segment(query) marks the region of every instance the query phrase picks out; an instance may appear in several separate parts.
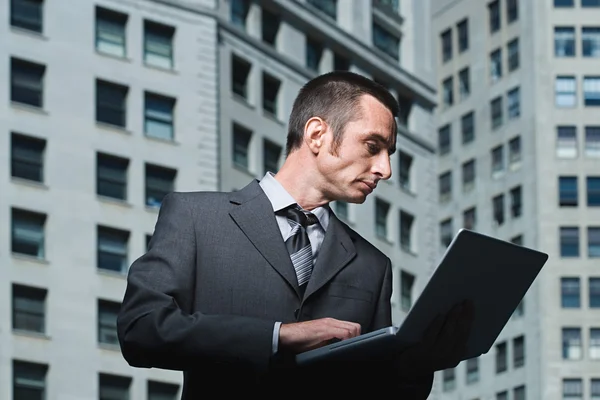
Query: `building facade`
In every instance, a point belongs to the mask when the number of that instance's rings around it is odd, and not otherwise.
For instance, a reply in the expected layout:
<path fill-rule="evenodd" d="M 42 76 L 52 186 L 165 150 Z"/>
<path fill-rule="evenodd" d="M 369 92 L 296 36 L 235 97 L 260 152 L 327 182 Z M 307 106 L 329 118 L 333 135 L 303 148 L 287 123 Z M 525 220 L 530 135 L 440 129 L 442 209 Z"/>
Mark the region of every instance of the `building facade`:
<path fill-rule="evenodd" d="M 464 227 L 547 252 L 549 260 L 489 353 L 438 374 L 441 382 L 435 394 L 439 399 L 592 399 L 600 397 L 600 367 L 598 350 L 600 341 L 599 304 L 600 194 L 600 129 L 600 79 L 597 74 L 600 57 L 600 2 L 585 0 L 558 0 L 539 2 L 512 0 L 477 1 L 473 0 L 444 1 L 431 6 L 433 34 L 438 44 L 435 51 L 439 105 L 436 115 L 439 155 L 438 163 L 440 248 L 444 249 L 457 229 Z"/>
<path fill-rule="evenodd" d="M 151 237 L 162 197 L 170 191 L 236 190 L 268 171 L 276 172 L 284 160 L 287 118 L 297 91 L 310 78 L 333 69 L 357 71 L 387 86 L 401 103 L 397 151 L 392 157 L 393 176 L 360 205 L 338 203 L 331 205 L 336 214 L 392 258 L 394 272 L 393 319 L 399 323 L 431 274 L 439 254 L 430 244 L 438 238 L 436 133 L 432 110 L 436 104 L 429 1 L 372 0 L 368 2 L 263 0 L 118 0 L 79 1 L 62 8 L 56 0 L 10 0 L 0 6 L 0 50 L 5 61 L 0 63 L 7 89 L 0 99 L 1 146 L 0 216 L 3 226 L 0 238 L 0 398 L 92 399 L 96 398 L 167 399 L 181 395 L 180 372 L 130 368 L 120 355 L 115 330 L 116 314 L 125 289 L 128 265 L 143 253 Z"/>

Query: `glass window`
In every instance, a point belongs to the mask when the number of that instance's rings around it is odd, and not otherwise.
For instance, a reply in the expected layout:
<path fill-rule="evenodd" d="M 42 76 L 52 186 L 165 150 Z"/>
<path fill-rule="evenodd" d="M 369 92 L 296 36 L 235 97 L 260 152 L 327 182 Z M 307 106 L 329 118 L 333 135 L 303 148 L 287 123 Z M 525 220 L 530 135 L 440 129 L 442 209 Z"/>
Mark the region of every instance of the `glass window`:
<path fill-rule="evenodd" d="M 479 358 L 471 358 L 466 361 L 466 380 L 467 384 L 473 383 L 479 381 Z"/>
<path fill-rule="evenodd" d="M 443 103 L 445 107 L 450 107 L 453 103 L 454 98 L 453 93 L 453 77 L 449 77 L 442 82 L 443 92 Z"/>
<path fill-rule="evenodd" d="M 469 49 L 469 30 L 468 19 L 465 19 L 457 24 L 458 36 L 458 44 L 459 52 L 463 52 Z"/>
<path fill-rule="evenodd" d="M 462 141 L 464 145 L 471 142 L 475 139 L 474 122 L 474 113 L 475 112 L 471 111 L 461 117 L 461 123 Z"/>
<path fill-rule="evenodd" d="M 37 182 L 43 182 L 44 178 L 44 157 L 46 141 L 41 139 L 13 133 L 11 135 L 11 176 L 17 178 L 29 180 Z"/>
<path fill-rule="evenodd" d="M 46 378 L 48 367 L 47 365 L 21 361 L 13 360 L 13 399 L 40 400 L 46 400 Z"/>
<path fill-rule="evenodd" d="M 519 40 L 520 39 L 516 38 L 511 41 L 507 44 L 508 58 L 508 71 L 512 71 L 516 70 L 519 66 L 520 62 L 519 51 Z"/>
<path fill-rule="evenodd" d="M 311 5 L 319 10 L 328 16 L 335 20 L 337 19 L 337 0 L 307 0 L 307 3 Z"/>
<path fill-rule="evenodd" d="M 232 67 L 232 79 L 231 84 L 233 93 L 247 100 L 249 99 L 248 80 L 249 75 L 251 66 L 248 62 L 234 55 L 233 54 L 231 59 Z"/>
<path fill-rule="evenodd" d="M 554 0 L 554 6 L 557 7 L 573 7 L 574 5 L 574 0 Z"/>
<path fill-rule="evenodd" d="M 585 155 L 588 157 L 592 157 L 596 158 L 600 157 L 600 126 L 586 126 L 585 129 Z"/>
<path fill-rule="evenodd" d="M 490 53 L 490 76 L 491 82 L 495 82 L 502 77 L 502 50 L 499 48 Z"/>
<path fill-rule="evenodd" d="M 317 41 L 313 39 L 307 37 L 306 40 L 306 67 L 313 71 L 318 72 L 320 68 L 320 64 L 322 56 L 323 50 L 323 45 Z"/>
<path fill-rule="evenodd" d="M 110 82 L 101 80 L 96 80 L 96 121 L 107 124 L 123 128 L 126 127 L 126 115 L 127 105 L 128 87 Z"/>
<path fill-rule="evenodd" d="M 17 330 L 41 333 L 45 333 L 45 314 L 47 290 L 23 285 L 13 284 L 12 287 L 12 329 Z"/>
<path fill-rule="evenodd" d="M 144 131 L 146 136 L 171 141 L 174 139 L 174 113 L 175 99 L 159 95 L 146 92 L 145 95 Z"/>
<path fill-rule="evenodd" d="M 236 124 L 233 124 L 233 164 L 245 170 L 249 170 L 250 166 L 249 153 L 249 148 L 250 142 L 252 135 L 251 131 Z"/>
<path fill-rule="evenodd" d="M 99 195 L 116 199 L 123 200 L 127 200 L 127 173 L 129 161 L 123 158 L 101 153 L 97 153 L 96 161 L 97 161 L 96 193 Z"/>
<path fill-rule="evenodd" d="M 414 217 L 410 214 L 404 211 L 400 211 L 400 244 L 401 248 L 410 252 L 413 250 L 412 235 Z"/>
<path fill-rule="evenodd" d="M 519 218 L 522 214 L 522 190 L 520 185 L 510 190 L 511 204 L 511 216 L 514 218 Z"/>
<path fill-rule="evenodd" d="M 463 212 L 463 226 L 465 229 L 474 230 L 476 226 L 476 209 L 475 207 L 471 207 Z"/>
<path fill-rule="evenodd" d="M 585 106 L 600 106 L 600 77 L 584 77 L 583 85 L 584 97 L 584 102 Z"/>
<path fill-rule="evenodd" d="M 11 101 L 39 108 L 43 108 L 45 66 L 38 64 L 14 58 L 11 58 Z"/>
<path fill-rule="evenodd" d="M 506 342 L 502 342 L 497 344 L 496 343 L 495 349 L 496 347 L 496 373 L 501 373 L 507 370 L 507 344 Z"/>
<path fill-rule="evenodd" d="M 125 377 L 102 373 L 99 373 L 99 400 L 130 400 L 130 393 L 129 389 L 131 384 L 131 378 Z"/>
<path fill-rule="evenodd" d="M 246 0 L 231 0 L 230 5 L 230 19 L 233 24 L 243 29 L 247 28 L 246 27 L 246 23 L 247 17 L 251 3 Z"/>
<path fill-rule="evenodd" d="M 499 145 L 491 150 L 491 159 L 492 163 L 491 168 L 492 172 L 492 176 L 497 176 L 501 174 L 505 169 L 503 145 Z"/>
<path fill-rule="evenodd" d="M 588 227 L 588 258 L 600 258 L 600 227 Z"/>
<path fill-rule="evenodd" d="M 124 14 L 100 7 L 96 7 L 96 50 L 103 53 L 118 57 L 126 57 L 126 27 L 128 16 Z"/>
<path fill-rule="evenodd" d="M 121 304 L 115 302 L 103 300 L 98 300 L 97 304 L 98 308 L 98 343 L 106 344 L 115 346 L 119 345 L 117 333 L 117 318 Z"/>
<path fill-rule="evenodd" d="M 557 140 L 556 144 L 557 156 L 561 158 L 573 158 L 577 157 L 578 151 L 577 147 L 576 126 L 557 126 Z M 599 140 L 600 138 L 600 130 L 599 132 Z"/>
<path fill-rule="evenodd" d="M 576 84 L 575 77 L 571 76 L 557 76 L 555 83 L 555 103 L 557 107 L 575 107 L 577 101 Z"/>
<path fill-rule="evenodd" d="M 520 117 L 520 88 L 518 87 L 511 90 L 507 93 L 508 113 L 508 119 L 514 119 Z"/>
<path fill-rule="evenodd" d="M 373 43 L 375 47 L 391 57 L 396 60 L 399 60 L 400 53 L 399 52 L 400 43 L 400 39 L 396 36 L 383 27 L 376 23 L 373 23 L 372 32 L 372 36 Z"/>
<path fill-rule="evenodd" d="M 147 388 L 147 396 L 148 400 L 177 400 L 179 391 L 179 385 L 175 384 L 153 381 L 148 381 Z"/>
<path fill-rule="evenodd" d="M 582 27 L 582 53 L 584 57 L 600 57 L 600 27 Z"/>
<path fill-rule="evenodd" d="M 461 100 L 467 98 L 470 94 L 470 76 L 469 67 L 465 68 L 459 72 L 459 90 L 460 98 Z"/>
<path fill-rule="evenodd" d="M 263 7 L 262 10 L 262 22 L 261 20 L 262 40 L 266 43 L 275 46 L 277 42 L 278 33 L 281 25 L 281 19 L 279 15 Z"/>
<path fill-rule="evenodd" d="M 438 143 L 440 155 L 443 155 L 449 153 L 451 149 L 451 129 L 450 125 L 445 125 L 438 130 Z"/>
<path fill-rule="evenodd" d="M 583 400 L 583 388 L 582 379 L 574 379 L 563 379 L 563 399 L 576 400 Z"/>
<path fill-rule="evenodd" d="M 129 232 L 108 227 L 98 226 L 97 229 L 97 268 L 100 269 L 125 274 L 128 269 L 128 250 Z"/>
<path fill-rule="evenodd" d="M 525 363 L 525 341 L 524 336 L 520 336 L 513 339 L 513 364 L 514 368 L 522 367 Z"/>
<path fill-rule="evenodd" d="M 590 359 L 596 360 L 600 359 L 600 328 L 591 328 L 590 331 L 590 344 L 589 355 Z"/>
<path fill-rule="evenodd" d="M 571 57 L 575 56 L 575 31 L 574 27 L 554 27 L 554 51 L 556 57 Z"/>
<path fill-rule="evenodd" d="M 600 7 L 600 0 L 581 0 L 581 6 L 584 7 Z"/>
<path fill-rule="evenodd" d="M 450 201 L 452 194 L 452 171 L 448 171 L 443 173 L 439 176 L 439 191 L 440 189 L 439 196 L 440 196 L 439 201 L 441 202 Z"/>
<path fill-rule="evenodd" d="M 34 32 L 41 33 L 43 24 L 43 0 L 11 0 L 10 17 L 10 22 L 11 26 L 32 31 Z"/>
<path fill-rule="evenodd" d="M 509 163 L 511 167 L 518 165 L 521 161 L 522 154 L 521 151 L 521 140 L 520 136 L 516 136 L 510 140 L 508 145 L 509 149 Z"/>
<path fill-rule="evenodd" d="M 271 172 L 273 173 L 277 173 L 279 169 L 279 159 L 282 151 L 282 147 L 264 138 L 263 145 L 263 157 L 264 161 L 263 166 L 263 173 Z"/>
<path fill-rule="evenodd" d="M 507 19 L 508 23 L 512 23 L 518 19 L 518 0 L 506 0 Z"/>
<path fill-rule="evenodd" d="M 174 27 L 145 20 L 144 23 L 144 61 L 146 64 L 162 68 L 171 69 L 173 68 L 173 38 L 175 30 Z"/>
<path fill-rule="evenodd" d="M 401 303 L 401 307 L 403 311 L 408 311 L 412 306 L 412 295 L 413 287 L 415 279 L 414 275 L 408 273 L 404 271 L 401 271 Z"/>
<path fill-rule="evenodd" d="M 501 23 L 501 17 L 499 0 L 495 0 L 488 4 L 489 21 L 490 31 L 492 34 L 496 32 L 500 29 Z"/>
<path fill-rule="evenodd" d="M 502 125 L 503 121 L 503 106 L 502 97 L 497 97 L 490 102 L 491 114 L 491 123 L 492 129 L 497 129 Z"/>
<path fill-rule="evenodd" d="M 570 360 L 578 360 L 582 358 L 582 349 L 581 328 L 562 328 L 563 357 L 563 359 Z"/>
<path fill-rule="evenodd" d="M 46 217 L 44 214 L 13 208 L 12 211 L 12 252 L 30 256 L 40 259 L 45 259 L 45 228 L 44 228 Z"/>
<path fill-rule="evenodd" d="M 277 118 L 279 109 L 278 104 L 279 94 L 280 90 L 281 82 L 280 80 L 268 74 L 263 72 L 263 110 L 269 114 Z"/>
<path fill-rule="evenodd" d="M 449 368 L 451 369 L 447 369 L 443 370 L 443 391 L 450 391 L 454 389 L 455 389 L 456 385 L 455 374 L 455 369 L 453 368 Z"/>
<path fill-rule="evenodd" d="M 493 214 L 494 220 L 497 224 L 498 225 L 502 225 L 504 221 L 504 196 L 505 195 L 501 194 L 496 196 L 492 199 L 493 210 Z"/>
<path fill-rule="evenodd" d="M 600 177 L 586 177 L 587 189 L 587 207 L 593 207 L 600 206 Z"/>
<path fill-rule="evenodd" d="M 412 171 L 413 157 L 406 153 L 399 150 L 399 182 L 401 187 L 409 191 L 413 190 L 411 177 Z"/>
<path fill-rule="evenodd" d="M 596 277 L 590 277 L 588 282 L 589 286 L 589 308 L 600 308 L 600 278 Z"/>
<path fill-rule="evenodd" d="M 445 220 L 440 223 L 440 230 L 441 244 L 443 247 L 447 247 L 451 242 L 453 238 L 453 234 L 452 219 L 450 218 Z"/>
<path fill-rule="evenodd" d="M 387 225 L 387 220 L 390 204 L 378 198 L 377 197 L 375 204 L 375 227 L 376 235 L 382 239 L 387 240 L 388 236 Z"/>
<path fill-rule="evenodd" d="M 462 173 L 463 191 L 467 192 L 471 190 L 475 187 L 476 169 L 475 171 L 476 163 L 476 159 L 471 159 L 462 164 Z"/>
<path fill-rule="evenodd" d="M 560 251 L 561 257 L 579 257 L 579 227 L 560 227 Z"/>
<path fill-rule="evenodd" d="M 561 304 L 562 308 L 580 308 L 581 304 L 580 298 L 581 298 L 580 278 L 576 277 L 562 277 L 561 280 Z"/>
<path fill-rule="evenodd" d="M 513 400 L 525 400 L 526 398 L 526 390 L 524 385 L 520 385 L 522 386 L 515 387 L 513 390 Z"/>
<path fill-rule="evenodd" d="M 449 29 L 445 31 L 440 35 L 441 40 L 442 56 L 442 61 L 445 62 L 449 61 L 452 57 L 453 50 L 452 49 L 452 33 L 451 29 Z"/>
<path fill-rule="evenodd" d="M 600 379 L 596 378 L 592 378 L 590 382 L 590 386 L 591 400 L 600 400 Z"/>
<path fill-rule="evenodd" d="M 163 199 L 167 194 L 175 190 L 175 180 L 177 171 L 173 169 L 150 164 L 145 164 L 145 188 L 146 206 L 153 207 L 160 207 Z"/>
<path fill-rule="evenodd" d="M 578 205 L 578 186 L 577 182 L 578 180 L 576 176 L 563 176 L 559 178 L 559 206 L 564 207 L 572 207 Z"/>

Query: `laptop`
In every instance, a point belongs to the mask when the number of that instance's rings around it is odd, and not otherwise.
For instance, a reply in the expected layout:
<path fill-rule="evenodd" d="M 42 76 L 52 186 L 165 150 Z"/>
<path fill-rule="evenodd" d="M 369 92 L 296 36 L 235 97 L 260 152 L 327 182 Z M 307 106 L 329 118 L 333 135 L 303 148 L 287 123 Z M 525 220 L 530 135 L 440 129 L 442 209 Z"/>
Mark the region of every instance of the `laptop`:
<path fill-rule="evenodd" d="M 460 229 L 454 237 L 429 281 L 400 325 L 387 327 L 352 338 L 334 343 L 296 355 L 295 360 L 298 365 L 306 365 L 327 361 L 338 361 L 376 358 L 385 356 L 417 343 L 438 313 L 445 314 L 455 305 L 467 299 L 473 300 L 475 308 L 475 316 L 463 360 L 480 356 L 488 352 L 548 259 L 548 254 L 466 229 Z"/>

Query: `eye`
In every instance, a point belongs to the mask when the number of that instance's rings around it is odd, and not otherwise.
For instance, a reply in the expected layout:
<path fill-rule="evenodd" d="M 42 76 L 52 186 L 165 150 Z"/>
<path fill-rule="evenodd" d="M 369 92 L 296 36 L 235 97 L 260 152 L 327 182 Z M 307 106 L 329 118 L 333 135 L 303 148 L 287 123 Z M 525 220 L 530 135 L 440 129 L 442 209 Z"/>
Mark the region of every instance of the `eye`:
<path fill-rule="evenodd" d="M 376 154 L 380 151 L 379 146 L 373 143 L 367 143 L 368 151 L 372 154 Z"/>

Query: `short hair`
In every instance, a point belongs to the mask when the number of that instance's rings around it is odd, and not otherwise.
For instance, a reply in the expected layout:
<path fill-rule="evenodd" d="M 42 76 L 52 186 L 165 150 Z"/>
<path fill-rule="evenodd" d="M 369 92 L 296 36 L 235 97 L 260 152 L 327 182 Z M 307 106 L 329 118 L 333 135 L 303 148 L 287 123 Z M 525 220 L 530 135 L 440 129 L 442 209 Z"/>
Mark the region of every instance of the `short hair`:
<path fill-rule="evenodd" d="M 320 117 L 331 126 L 334 135 L 332 151 L 335 155 L 343 139 L 343 135 L 346 125 L 360 116 L 358 108 L 360 100 L 363 95 L 370 95 L 379 101 L 396 117 L 399 111 L 399 106 L 397 101 L 387 88 L 372 80 L 359 74 L 346 71 L 334 71 L 319 76 L 306 83 L 300 90 L 294 102 L 289 120 L 286 148 L 286 155 L 301 147 L 303 141 L 305 125 L 310 118 Z M 392 142 L 395 143 L 396 122 L 394 118 L 392 137 Z"/>

